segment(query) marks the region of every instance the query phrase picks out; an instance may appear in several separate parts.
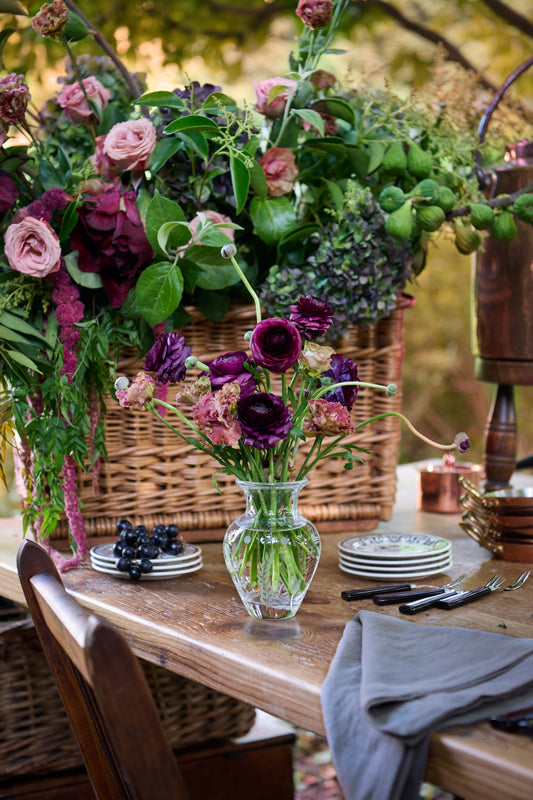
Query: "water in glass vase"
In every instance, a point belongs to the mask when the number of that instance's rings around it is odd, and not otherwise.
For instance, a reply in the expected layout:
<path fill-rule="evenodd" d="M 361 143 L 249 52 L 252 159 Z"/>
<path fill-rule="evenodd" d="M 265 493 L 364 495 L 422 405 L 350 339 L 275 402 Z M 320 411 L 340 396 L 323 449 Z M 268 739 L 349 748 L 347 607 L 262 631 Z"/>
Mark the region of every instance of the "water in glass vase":
<path fill-rule="evenodd" d="M 237 480 L 237 484 L 243 489 L 246 499 L 246 512 L 230 525 L 224 537 L 223 549 L 226 565 L 241 599 L 250 615 L 259 619 L 285 619 L 295 616 L 314 576 L 319 560 L 321 547 L 319 534 L 315 526 L 299 513 L 297 506 L 298 496 L 306 481 L 279 483 L 256 483 Z"/>

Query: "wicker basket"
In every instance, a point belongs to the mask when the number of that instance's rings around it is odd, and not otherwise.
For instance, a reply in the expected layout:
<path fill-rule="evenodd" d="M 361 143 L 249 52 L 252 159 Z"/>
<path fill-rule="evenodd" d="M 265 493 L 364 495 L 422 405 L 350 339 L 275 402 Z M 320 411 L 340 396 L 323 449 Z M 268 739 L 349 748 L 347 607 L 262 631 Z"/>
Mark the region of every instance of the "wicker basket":
<path fill-rule="evenodd" d="M 80 766 L 83 762 L 77 742 L 72 732 L 53 677 L 32 624 L 29 618 L 16 623 L 0 625 L 0 777 L 3 778 L 64 770 Z M 249 731 L 255 721 L 255 708 L 163 669 L 141 661 L 149 685 L 152 692 L 168 739 L 173 749 L 214 740 L 241 737 Z"/>
<path fill-rule="evenodd" d="M 116 523 L 121 517 L 129 517 L 148 526 L 176 522 L 189 541 L 219 539 L 225 529 L 244 509 L 243 495 L 232 477 L 217 473 L 220 494 L 212 486 L 216 465 L 210 458 L 184 443 L 150 414 L 126 412 L 111 401 L 106 416 L 106 437 L 109 462 L 101 464 L 98 482 L 98 494 L 94 495 L 92 475 L 79 475 L 79 486 L 88 536 L 114 535 Z M 342 459 L 323 460 L 313 472 L 301 498 L 301 513 L 320 524 L 320 532 L 333 530 L 349 521 L 351 529 L 372 530 L 380 521 L 390 519 L 394 501 L 400 432 L 397 418 L 386 418 L 366 427 L 347 440 L 369 450 L 364 463 L 347 472 Z M 357 361 L 360 380 L 381 384 L 396 383 L 400 389 L 403 348 L 403 310 L 413 302 L 410 298 L 403 298 L 391 315 L 372 327 L 353 327 L 350 337 L 336 343 L 336 351 Z M 220 323 L 211 322 L 195 311 L 184 333 L 193 353 L 203 360 L 244 347 L 244 334 L 255 326 L 254 306 L 246 306 L 230 312 Z M 382 391 L 361 387 L 352 413 L 355 424 L 383 412 L 401 409 L 401 392 L 391 399 Z M 142 365 L 133 354 L 122 361 L 119 374 L 134 376 Z M 68 527 L 65 519 L 53 535 L 58 538 L 67 538 Z M 170 388 L 169 401 L 173 402 L 175 392 Z"/>

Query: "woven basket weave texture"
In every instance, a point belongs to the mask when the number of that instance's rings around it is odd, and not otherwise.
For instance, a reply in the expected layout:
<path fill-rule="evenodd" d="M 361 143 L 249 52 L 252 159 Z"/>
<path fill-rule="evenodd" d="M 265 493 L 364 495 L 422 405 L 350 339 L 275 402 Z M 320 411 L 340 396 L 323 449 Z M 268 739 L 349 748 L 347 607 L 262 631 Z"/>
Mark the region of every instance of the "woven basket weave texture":
<path fill-rule="evenodd" d="M 225 529 L 244 509 L 243 495 L 232 477 L 217 473 L 220 494 L 213 486 L 213 476 L 217 465 L 207 456 L 185 443 L 151 414 L 126 411 L 110 400 L 106 416 L 106 438 L 109 462 L 100 464 L 97 495 L 93 490 L 93 480 L 90 474 L 79 474 L 79 487 L 87 533 L 91 536 L 115 535 L 116 522 L 124 516 L 150 528 L 157 524 L 177 523 L 190 541 L 203 539 L 202 532 Z M 400 435 L 398 419 L 388 417 L 370 424 L 346 440 L 370 451 L 362 455 L 364 462 L 350 471 L 345 470 L 343 458 L 322 460 L 309 476 L 309 483 L 302 493 L 300 505 L 301 513 L 321 525 L 320 532 L 328 532 L 328 522 L 348 520 L 355 529 L 371 531 L 380 521 L 390 519 L 395 496 L 396 472 Z M 349 337 L 336 343 L 335 350 L 357 362 L 360 381 L 385 385 L 392 382 L 398 385 L 398 395 L 388 398 L 383 391 L 363 387 L 359 391 L 353 412 L 355 425 L 375 415 L 401 409 L 401 367 L 403 352 L 403 309 L 411 303 L 406 299 L 385 319 L 371 327 L 353 327 Z M 194 355 L 205 361 L 223 353 L 247 348 L 243 335 L 256 324 L 253 305 L 231 311 L 221 322 L 214 323 L 193 309 L 191 323 L 182 331 Z M 118 372 L 132 378 L 143 365 L 134 353 L 124 356 Z M 68 527 L 65 519 L 53 535 L 58 538 L 68 537 Z M 174 402 L 176 389 L 170 386 L 168 401 Z"/>
<path fill-rule="evenodd" d="M 72 732 L 54 680 L 31 622 L 22 621 L 20 625 L 0 628 L 0 778 L 53 772 L 80 766 L 83 762 L 77 742 Z M 173 750 L 218 739 L 236 738 L 245 735 L 251 728 L 255 719 L 255 711 L 253 707 L 147 662 L 140 662 L 154 698 L 166 734 Z"/>

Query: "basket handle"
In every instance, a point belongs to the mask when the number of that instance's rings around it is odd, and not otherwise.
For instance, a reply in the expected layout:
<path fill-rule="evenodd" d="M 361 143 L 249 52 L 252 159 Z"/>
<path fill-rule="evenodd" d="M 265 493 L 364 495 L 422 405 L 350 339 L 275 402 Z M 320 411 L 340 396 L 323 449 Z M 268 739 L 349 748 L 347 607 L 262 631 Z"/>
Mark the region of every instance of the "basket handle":
<path fill-rule="evenodd" d="M 483 143 L 490 120 L 499 102 L 511 84 L 524 72 L 533 64 L 533 57 L 531 57 L 516 68 L 507 78 L 495 94 L 492 100 L 487 107 L 480 121 L 478 128 L 478 134 L 479 144 Z M 482 159 L 480 150 L 474 151 L 474 158 L 476 163 L 478 175 L 478 179 L 481 186 L 488 181 L 482 169 Z"/>

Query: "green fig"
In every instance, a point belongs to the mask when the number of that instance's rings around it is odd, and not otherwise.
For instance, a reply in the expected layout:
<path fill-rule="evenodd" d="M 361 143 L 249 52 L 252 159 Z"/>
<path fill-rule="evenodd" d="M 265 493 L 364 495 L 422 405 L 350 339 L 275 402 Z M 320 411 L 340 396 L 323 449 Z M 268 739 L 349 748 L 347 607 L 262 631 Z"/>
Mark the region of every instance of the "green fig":
<path fill-rule="evenodd" d="M 405 195 L 403 191 L 400 187 L 392 185 L 384 188 L 379 195 L 379 204 L 383 210 L 390 213 L 401 207 L 405 201 Z"/>
<path fill-rule="evenodd" d="M 431 156 L 425 151 L 415 142 L 410 142 L 407 160 L 407 167 L 409 172 L 416 177 L 420 179 L 428 177 L 432 171 L 433 163 Z"/>
<path fill-rule="evenodd" d="M 388 172 L 397 175 L 403 174 L 407 168 L 407 157 L 402 142 L 396 141 L 391 144 L 387 149 L 384 155 L 382 163 L 382 168 Z"/>
<path fill-rule="evenodd" d="M 399 208 L 391 213 L 388 217 L 385 223 L 385 228 L 388 234 L 400 239 L 405 240 L 409 238 L 413 229 L 413 219 L 410 199 Z"/>
<path fill-rule="evenodd" d="M 514 239 L 517 233 L 517 227 L 512 213 L 507 209 L 503 209 L 496 217 L 492 226 L 492 234 L 495 239 L 506 241 Z"/>
<path fill-rule="evenodd" d="M 492 227 L 495 217 L 494 210 L 489 206 L 483 203 L 474 203 L 470 205 L 470 219 L 475 229 L 482 230 L 486 230 Z"/>

